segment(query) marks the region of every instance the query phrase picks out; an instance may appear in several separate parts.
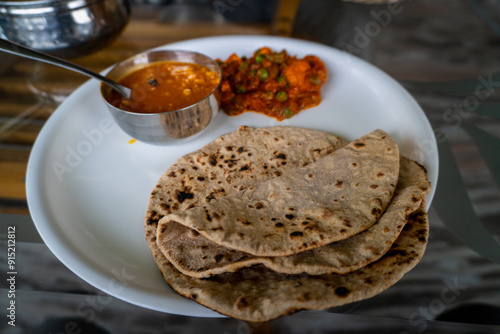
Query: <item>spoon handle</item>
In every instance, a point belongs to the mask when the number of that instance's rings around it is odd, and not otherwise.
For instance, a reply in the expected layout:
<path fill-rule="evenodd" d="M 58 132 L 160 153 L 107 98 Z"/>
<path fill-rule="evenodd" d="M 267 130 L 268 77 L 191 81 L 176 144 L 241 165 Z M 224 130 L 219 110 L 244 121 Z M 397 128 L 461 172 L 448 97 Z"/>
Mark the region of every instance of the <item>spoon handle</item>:
<path fill-rule="evenodd" d="M 65 60 L 40 52 L 7 40 L 0 38 L 0 50 L 20 56 L 40 61 L 75 71 L 96 79 L 110 86 L 123 96 L 128 99 L 130 98 L 130 89 L 118 84 L 110 79 L 95 72 L 89 70 L 83 67 Z"/>

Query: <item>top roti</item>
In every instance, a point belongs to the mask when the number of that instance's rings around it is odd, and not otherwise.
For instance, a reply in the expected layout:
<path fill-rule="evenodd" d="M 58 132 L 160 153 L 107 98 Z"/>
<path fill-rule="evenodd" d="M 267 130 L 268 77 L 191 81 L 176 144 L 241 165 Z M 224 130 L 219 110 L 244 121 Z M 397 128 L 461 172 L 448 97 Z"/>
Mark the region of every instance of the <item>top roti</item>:
<path fill-rule="evenodd" d="M 171 222 L 179 223 L 196 231 L 217 244 L 259 256 L 284 256 L 298 253 L 344 239 L 361 232 L 373 225 L 385 210 L 393 195 L 399 175 L 399 150 L 393 139 L 382 130 L 377 130 L 306 166 L 247 188 L 242 192 L 222 197 L 199 206 L 167 215 L 160 220 L 159 228 Z"/>
<path fill-rule="evenodd" d="M 400 157 L 400 169 L 397 187 L 391 202 L 379 220 L 370 228 L 349 238 L 307 251 L 289 256 L 269 257 L 259 257 L 218 245 L 202 236 L 197 232 L 179 224 L 170 224 L 162 225 L 162 229 L 157 231 L 157 244 L 169 262 L 185 275 L 200 278 L 207 278 L 221 273 L 232 272 L 255 265 L 262 264 L 273 271 L 289 274 L 298 274 L 305 273 L 313 275 L 318 275 L 334 273 L 345 274 L 361 268 L 369 263 L 374 262 L 387 252 L 407 221 L 410 214 L 418 208 L 425 195 L 430 190 L 430 184 L 427 180 L 425 169 L 413 161 L 404 157 Z"/>

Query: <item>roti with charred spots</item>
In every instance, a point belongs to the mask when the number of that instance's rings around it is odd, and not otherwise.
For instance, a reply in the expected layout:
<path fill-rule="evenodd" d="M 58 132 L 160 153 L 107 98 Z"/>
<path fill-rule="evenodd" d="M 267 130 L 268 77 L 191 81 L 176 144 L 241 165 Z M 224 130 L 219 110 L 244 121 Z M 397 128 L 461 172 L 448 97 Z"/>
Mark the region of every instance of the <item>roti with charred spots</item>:
<path fill-rule="evenodd" d="M 197 151 L 183 156 L 165 172 L 151 194 L 145 218 L 146 239 L 164 279 L 177 292 L 223 314 L 249 321 L 265 321 L 303 309 L 324 309 L 371 297 L 395 283 L 418 262 L 424 252 L 428 232 L 424 198 L 430 187 L 422 167 L 400 155 L 396 143 L 385 132 L 378 130 L 350 143 L 330 134 L 314 130 L 289 127 L 261 128 L 240 127 L 237 131 L 223 136 Z M 265 221 L 252 230 L 244 244 L 220 235 L 220 228 L 229 229 L 229 235 L 239 235 L 255 221 Z M 318 227 L 299 242 L 291 238 L 301 235 L 309 224 Z M 284 243 L 265 237 L 275 231 Z M 230 213 L 230 218 L 222 218 L 221 211 Z M 203 257 L 212 257 L 205 268 Z M 317 215 L 328 210 L 334 215 Z M 258 214 L 267 207 L 267 215 Z M 227 211 L 236 204 L 237 210 Z M 218 225 L 211 225 L 215 217 Z"/>

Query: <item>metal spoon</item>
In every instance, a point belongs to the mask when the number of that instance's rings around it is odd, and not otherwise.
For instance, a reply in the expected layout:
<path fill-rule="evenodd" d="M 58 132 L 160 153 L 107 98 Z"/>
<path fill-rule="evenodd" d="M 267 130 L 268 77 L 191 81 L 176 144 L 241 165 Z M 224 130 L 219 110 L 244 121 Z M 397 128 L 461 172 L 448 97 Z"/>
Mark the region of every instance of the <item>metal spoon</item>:
<path fill-rule="evenodd" d="M 20 56 L 44 62 L 75 71 L 96 79 L 113 88 L 120 94 L 127 99 L 130 99 L 131 90 L 130 89 L 119 84 L 114 81 L 95 72 L 89 70 L 76 64 L 67 61 L 20 45 L 4 39 L 0 39 L 0 50 Z"/>

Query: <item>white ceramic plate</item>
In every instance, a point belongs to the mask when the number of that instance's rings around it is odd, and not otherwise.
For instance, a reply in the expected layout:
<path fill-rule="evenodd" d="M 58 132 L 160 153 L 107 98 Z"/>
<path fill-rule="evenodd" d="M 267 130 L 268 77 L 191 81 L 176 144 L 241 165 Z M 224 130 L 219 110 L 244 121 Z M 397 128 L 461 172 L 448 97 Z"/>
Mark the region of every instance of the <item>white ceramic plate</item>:
<path fill-rule="evenodd" d="M 289 120 L 278 122 L 263 115 L 248 113 L 231 118 L 221 112 L 214 124 L 201 136 L 191 142 L 175 146 L 153 146 L 137 142 L 130 144 L 130 138 L 115 124 L 100 97 L 98 82 L 93 80 L 87 82 L 65 100 L 47 122 L 38 137 L 29 160 L 26 183 L 29 208 L 36 226 L 45 243 L 62 262 L 84 280 L 111 295 L 140 306 L 169 313 L 196 316 L 218 316 L 218 314 L 176 294 L 163 280 L 145 241 L 143 226 L 143 217 L 149 195 L 159 177 L 181 155 L 196 150 L 220 135 L 236 130 L 239 125 L 258 127 L 289 125 L 324 130 L 351 140 L 380 128 L 392 135 L 398 143 L 402 153 L 417 160 L 426 167 L 433 189 L 427 199 L 429 205 L 437 182 L 438 158 L 435 138 L 431 126 L 418 104 L 398 83 L 376 68 L 356 58 L 329 47 L 300 40 L 261 36 L 231 36 L 190 40 L 168 45 L 162 48 L 192 50 L 217 58 L 225 59 L 232 53 L 250 56 L 258 47 L 269 46 L 276 50 L 286 49 L 290 53 L 302 57 L 308 54 L 315 54 L 323 60 L 329 72 L 329 78 L 322 91 L 324 101 L 317 107 L 306 110 Z"/>

